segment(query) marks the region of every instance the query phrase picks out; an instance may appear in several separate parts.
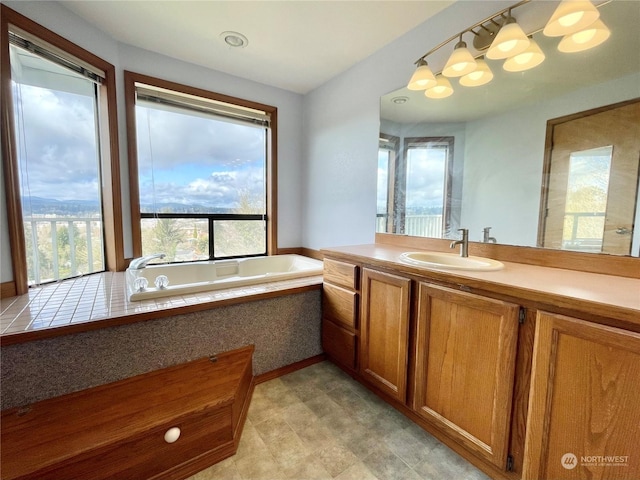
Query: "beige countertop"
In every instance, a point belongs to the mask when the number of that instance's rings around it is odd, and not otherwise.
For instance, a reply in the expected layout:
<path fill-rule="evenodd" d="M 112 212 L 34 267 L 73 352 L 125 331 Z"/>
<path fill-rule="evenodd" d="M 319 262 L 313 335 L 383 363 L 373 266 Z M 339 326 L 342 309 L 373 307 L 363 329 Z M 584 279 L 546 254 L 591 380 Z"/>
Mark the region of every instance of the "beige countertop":
<path fill-rule="evenodd" d="M 542 309 L 545 305 L 621 321 L 625 323 L 611 322 L 614 326 L 624 326 L 640 331 L 640 280 L 610 275 L 591 273 L 503 261 L 504 269 L 496 271 L 476 271 L 450 270 L 420 267 L 401 262 L 401 253 L 420 250 L 383 244 L 366 244 L 331 248 L 321 250 L 325 255 L 355 261 L 367 265 L 390 268 L 406 274 L 427 277 L 432 280 L 516 297 L 541 304 Z"/>

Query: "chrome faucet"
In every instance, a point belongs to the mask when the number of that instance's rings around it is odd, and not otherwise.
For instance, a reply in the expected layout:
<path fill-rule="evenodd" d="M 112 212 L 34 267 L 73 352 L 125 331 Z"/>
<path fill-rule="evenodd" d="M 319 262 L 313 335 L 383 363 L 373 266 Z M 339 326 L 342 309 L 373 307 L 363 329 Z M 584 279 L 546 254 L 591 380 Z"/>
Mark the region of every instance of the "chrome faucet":
<path fill-rule="evenodd" d="M 497 241 L 495 237 L 488 236 L 490 235 L 490 231 L 492 227 L 485 227 L 483 230 L 483 243 L 497 243 Z"/>
<path fill-rule="evenodd" d="M 148 263 L 152 260 L 157 259 L 155 258 L 163 259 L 167 256 L 163 253 L 156 253 L 136 258 L 131 261 L 129 265 L 129 269 L 136 270 L 145 268 Z"/>
<path fill-rule="evenodd" d="M 458 229 L 458 231 L 462 232 L 462 239 L 458 241 L 454 241 L 450 243 L 450 248 L 454 249 L 457 245 L 461 245 L 460 256 L 463 257 L 468 257 L 468 237 L 469 229 Z"/>

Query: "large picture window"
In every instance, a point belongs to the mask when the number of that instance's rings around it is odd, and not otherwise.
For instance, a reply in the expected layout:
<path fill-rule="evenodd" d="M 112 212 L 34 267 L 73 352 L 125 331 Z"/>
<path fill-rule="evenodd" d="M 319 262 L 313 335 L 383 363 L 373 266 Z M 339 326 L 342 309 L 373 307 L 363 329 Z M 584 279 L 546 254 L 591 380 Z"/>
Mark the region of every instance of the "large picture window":
<path fill-rule="evenodd" d="M 137 204 L 139 220 L 139 255 L 165 253 L 164 261 L 179 262 L 263 255 L 268 253 L 269 192 L 271 131 L 273 119 L 269 111 L 256 105 L 249 106 L 216 99 L 214 94 L 156 80 L 150 81 L 127 71 L 127 89 L 134 94 L 134 108 L 128 108 L 131 114 L 129 132 L 135 136 L 135 174 L 130 180 L 137 186 Z"/>
<path fill-rule="evenodd" d="M 113 220 L 121 218 L 121 204 L 118 150 L 115 117 L 115 67 L 3 5 L 1 26 L 2 40 L 2 150 L 15 294 L 26 293 L 26 287 L 101 271 L 122 269 L 124 265 L 121 223 Z"/>

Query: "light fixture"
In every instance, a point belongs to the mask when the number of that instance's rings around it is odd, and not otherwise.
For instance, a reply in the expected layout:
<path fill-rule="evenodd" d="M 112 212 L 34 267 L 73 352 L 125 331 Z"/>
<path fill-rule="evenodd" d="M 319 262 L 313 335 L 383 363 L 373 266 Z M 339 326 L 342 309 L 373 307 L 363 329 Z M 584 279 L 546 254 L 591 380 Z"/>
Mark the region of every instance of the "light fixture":
<path fill-rule="evenodd" d="M 425 90 L 425 96 L 431 98 L 445 98 L 453 93 L 453 89 L 446 77 L 459 77 L 459 84 L 468 88 L 483 85 L 493 80 L 493 73 L 484 58 L 495 60 L 504 60 L 503 69 L 510 72 L 522 72 L 541 64 L 545 59 L 545 55 L 541 48 L 530 36 L 534 32 L 542 31 L 544 26 L 540 24 L 531 26 L 528 34 L 520 27 L 513 16 L 512 11 L 525 5 L 534 5 L 539 2 L 531 0 L 520 0 L 515 3 L 470 26 L 436 46 L 420 57 L 415 63 L 417 67 L 407 87 L 411 90 Z M 564 35 L 558 47 L 561 52 L 579 52 L 598 45 L 606 40 L 612 34 L 600 19 L 598 9 L 589 0 L 563 0 L 543 30 L 546 35 Z M 426 58 L 458 38 L 453 51 L 439 75 L 435 76 L 427 64 Z M 462 37 L 468 33 L 473 34 L 472 51 L 468 49 Z M 536 15 L 528 15 L 527 19 L 536 18 Z M 569 33 L 555 33 L 561 31 Z"/>
<path fill-rule="evenodd" d="M 220 36 L 227 45 L 234 48 L 244 48 L 248 45 L 248 41 L 247 37 L 242 34 L 238 32 L 232 31 L 225 31 L 220 34 Z"/>
<path fill-rule="evenodd" d="M 395 104 L 404 104 L 408 102 L 409 98 L 406 96 L 396 96 L 391 99 L 391 102 Z"/>
<path fill-rule="evenodd" d="M 486 57 L 493 60 L 505 59 L 518 54 L 524 51 L 529 46 L 530 42 L 527 36 L 522 29 L 511 15 L 510 11 L 503 25 L 498 32 L 497 36 L 493 41 L 486 54 Z"/>
<path fill-rule="evenodd" d="M 545 55 L 536 42 L 532 39 L 530 39 L 530 46 L 524 51 L 507 59 L 503 65 L 503 69 L 510 72 L 521 72 L 536 67 L 544 61 Z"/>
<path fill-rule="evenodd" d="M 611 33 L 604 23 L 600 20 L 598 20 L 585 29 L 563 37 L 558 46 L 558 50 L 565 53 L 572 53 L 584 51 L 599 45 L 608 39 Z"/>
<path fill-rule="evenodd" d="M 542 32 L 547 36 L 564 36 L 572 34 L 589 26 L 599 19 L 600 14 L 596 7 L 588 0 L 563 0 L 557 8 Z"/>
<path fill-rule="evenodd" d="M 436 85 L 430 88 L 425 91 L 425 96 L 434 99 L 438 99 L 445 98 L 453 94 L 453 89 L 450 82 L 446 77 L 440 75 L 436 77 Z"/>
<path fill-rule="evenodd" d="M 448 77 L 460 77 L 469 73 L 470 73 L 476 69 L 476 61 L 467 48 L 467 44 L 462 39 L 462 35 L 461 33 L 459 42 L 455 45 L 454 50 L 446 64 L 442 72 L 442 74 Z"/>
<path fill-rule="evenodd" d="M 432 87 L 436 85 L 436 81 L 435 77 L 424 58 L 417 62 L 418 67 L 414 72 L 411 78 L 407 87 L 410 90 L 423 90 Z"/>
<path fill-rule="evenodd" d="M 494 75 L 486 62 L 482 56 L 476 60 L 477 69 L 472 72 L 460 78 L 459 83 L 464 86 L 468 87 L 472 87 L 484 85 L 492 80 Z"/>

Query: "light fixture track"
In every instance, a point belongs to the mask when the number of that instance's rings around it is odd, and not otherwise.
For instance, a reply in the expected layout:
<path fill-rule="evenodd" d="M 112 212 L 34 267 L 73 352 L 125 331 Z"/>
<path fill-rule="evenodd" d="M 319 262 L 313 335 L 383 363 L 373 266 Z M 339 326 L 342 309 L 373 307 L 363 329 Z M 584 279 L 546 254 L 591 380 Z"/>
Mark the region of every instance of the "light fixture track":
<path fill-rule="evenodd" d="M 503 21 L 505 18 L 503 14 L 530 2 L 533 0 L 521 0 L 515 4 L 505 8 L 457 33 L 430 50 L 415 61 L 414 64 L 417 65 L 427 57 L 449 43 L 456 39 L 457 39 L 467 32 L 471 32 L 475 35 L 479 34 L 473 30 L 479 27 L 481 27 L 486 30 L 490 30 L 483 25 L 491 21 L 495 26 L 499 28 L 503 22 L 494 22 L 496 17 L 502 17 Z"/>

